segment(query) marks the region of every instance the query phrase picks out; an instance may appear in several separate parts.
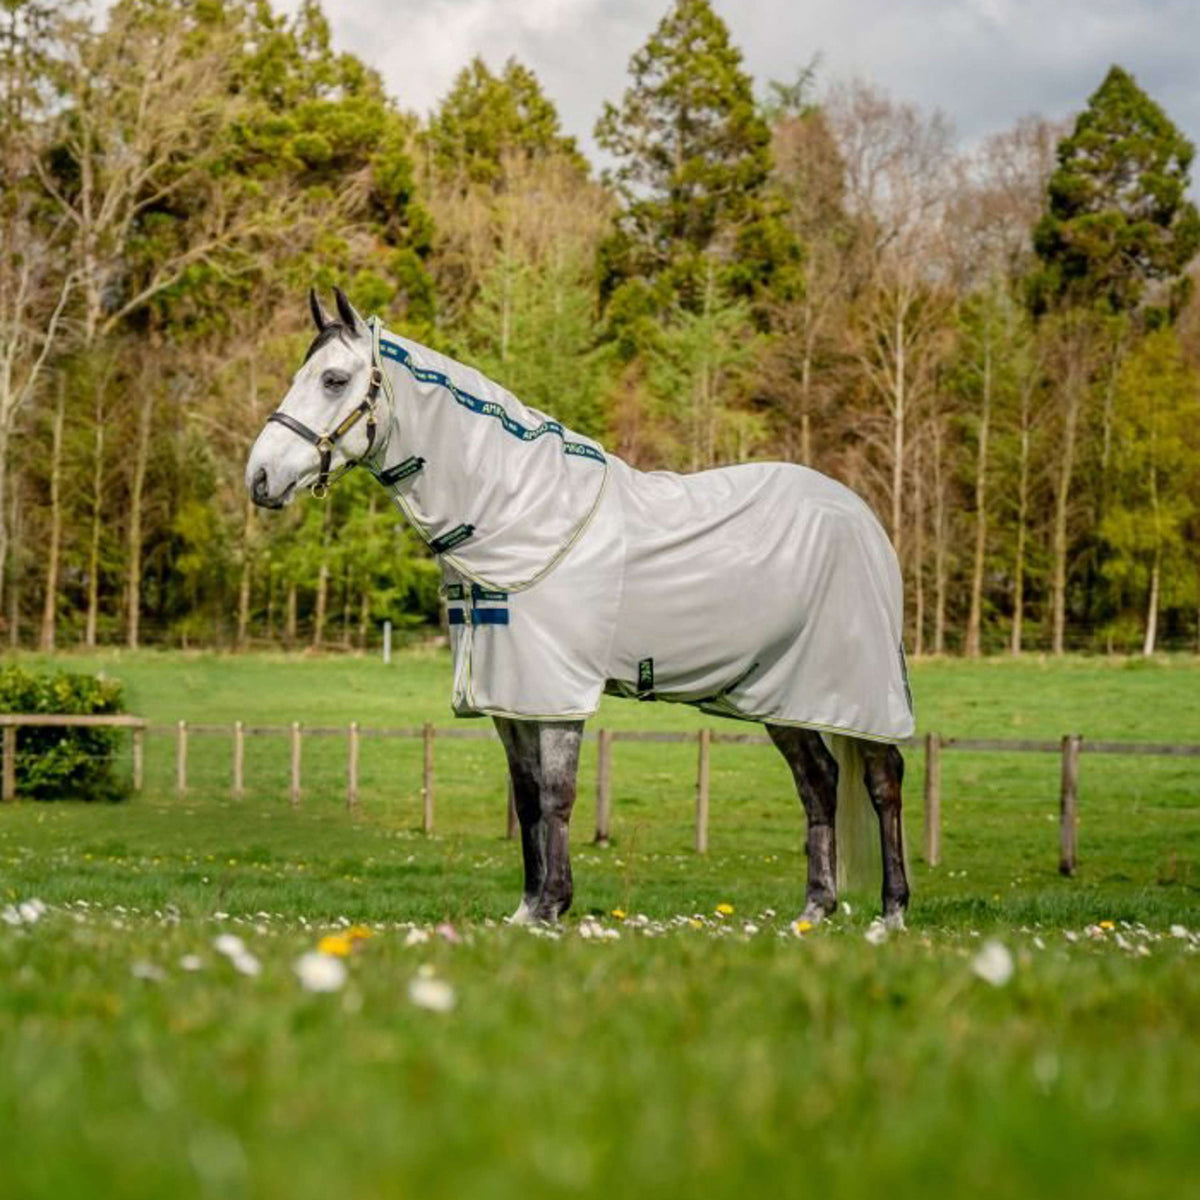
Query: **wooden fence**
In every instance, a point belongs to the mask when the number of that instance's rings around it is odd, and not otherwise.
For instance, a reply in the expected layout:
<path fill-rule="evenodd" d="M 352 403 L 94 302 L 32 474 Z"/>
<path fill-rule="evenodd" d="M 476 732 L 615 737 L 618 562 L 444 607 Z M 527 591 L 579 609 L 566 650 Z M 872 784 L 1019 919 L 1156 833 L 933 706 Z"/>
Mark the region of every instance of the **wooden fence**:
<path fill-rule="evenodd" d="M 302 795 L 302 748 L 305 737 L 346 739 L 346 807 L 352 811 L 358 807 L 361 743 L 363 738 L 420 739 L 422 743 L 422 829 L 433 832 L 435 807 L 435 744 L 437 740 L 496 740 L 495 731 L 481 727 L 437 729 L 429 722 L 420 727 L 392 728 L 361 727 L 356 721 L 347 726 L 257 725 L 190 724 L 182 719 L 173 726 L 152 725 L 142 718 L 127 715 L 75 716 L 0 714 L 3 743 L 2 800 L 10 801 L 16 798 L 15 763 L 18 728 L 102 726 L 130 729 L 132 736 L 133 790 L 142 790 L 144 774 L 144 741 L 146 734 L 175 735 L 175 791 L 180 798 L 188 793 L 189 738 L 194 735 L 231 738 L 231 794 L 235 800 L 245 799 L 244 762 L 246 736 L 286 736 L 289 740 L 289 791 L 292 807 L 300 806 Z M 1200 757 L 1200 745 L 1091 741 L 1076 733 L 1058 740 L 947 738 L 935 732 L 905 742 L 905 748 L 925 747 L 923 856 L 932 867 L 941 862 L 941 764 L 944 751 L 1058 754 L 1061 759 L 1059 806 L 1059 870 L 1068 876 L 1076 869 L 1080 764 L 1083 753 L 1183 757 Z M 612 756 L 614 742 L 693 743 L 697 748 L 694 848 L 699 854 L 708 852 L 710 758 L 713 744 L 770 745 L 770 739 L 762 734 L 717 732 L 704 728 L 694 733 L 601 729 L 584 737 L 598 743 L 595 842 L 605 846 L 610 840 L 612 808 Z M 506 831 L 513 838 L 518 825 L 510 786 Z"/>

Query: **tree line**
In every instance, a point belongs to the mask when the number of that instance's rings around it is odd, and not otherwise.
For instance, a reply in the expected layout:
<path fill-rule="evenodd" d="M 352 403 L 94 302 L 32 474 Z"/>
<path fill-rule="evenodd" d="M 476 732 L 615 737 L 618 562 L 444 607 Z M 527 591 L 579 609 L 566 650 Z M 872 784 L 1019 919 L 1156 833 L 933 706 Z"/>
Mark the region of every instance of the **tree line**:
<path fill-rule="evenodd" d="M 335 51 L 318 0 L 285 18 L 265 0 L 117 0 L 103 20 L 51 0 L 8 0 L 0 13 L 0 603 L 9 644 L 364 645 L 381 619 L 420 630 L 438 623 L 437 567 L 365 473 L 348 475 L 323 504 L 305 500 L 278 514 L 254 511 L 240 479 L 249 444 L 282 394 L 309 337 L 304 291 L 335 284 L 393 328 L 466 361 L 638 467 L 693 470 L 760 457 L 805 463 L 843 480 L 869 500 L 896 544 L 905 576 L 907 641 L 913 653 L 1134 650 L 1200 645 L 1200 302 L 1194 296 L 1200 217 L 1187 196 L 1194 148 L 1126 70 L 1114 65 L 1069 122 L 1033 116 L 963 152 L 949 123 L 858 81 L 818 88 L 815 59 L 758 93 L 710 0 L 675 0 L 630 61 L 626 91 L 599 114 L 594 136 L 613 166 L 599 174 L 568 135 L 533 72 L 513 59 L 497 70 L 475 58 L 427 117 L 409 113 L 361 59 Z"/>

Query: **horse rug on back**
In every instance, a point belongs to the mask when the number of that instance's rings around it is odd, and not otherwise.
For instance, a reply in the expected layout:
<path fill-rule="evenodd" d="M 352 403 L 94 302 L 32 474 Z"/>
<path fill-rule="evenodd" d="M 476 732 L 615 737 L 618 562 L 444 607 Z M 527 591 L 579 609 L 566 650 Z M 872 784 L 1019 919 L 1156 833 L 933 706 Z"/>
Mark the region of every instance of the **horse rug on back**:
<path fill-rule="evenodd" d="M 376 474 L 441 561 L 455 672 L 453 708 L 461 716 L 488 714 L 532 719 L 583 718 L 595 713 L 602 692 L 690 703 L 720 715 L 895 741 L 912 735 L 913 717 L 902 646 L 902 582 L 891 543 L 868 506 L 846 487 L 812 469 L 784 463 L 754 463 L 689 474 L 638 471 L 515 397 L 475 370 L 376 326 L 377 349 L 393 399 L 396 425 Z"/>

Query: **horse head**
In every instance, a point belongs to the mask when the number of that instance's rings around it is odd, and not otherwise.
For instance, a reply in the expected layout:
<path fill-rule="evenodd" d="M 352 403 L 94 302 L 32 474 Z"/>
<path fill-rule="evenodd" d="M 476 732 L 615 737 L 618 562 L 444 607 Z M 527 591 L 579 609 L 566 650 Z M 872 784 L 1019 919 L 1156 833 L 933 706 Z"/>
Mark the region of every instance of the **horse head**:
<path fill-rule="evenodd" d="M 244 478 L 254 504 L 278 510 L 290 502 L 299 489 L 309 488 L 318 497 L 326 495 L 330 480 L 367 458 L 376 449 L 382 376 L 374 357 L 372 332 L 341 291 L 335 288 L 337 318 L 326 313 L 313 289 L 308 297 L 317 333 L 281 404 L 270 416 L 251 449 Z"/>

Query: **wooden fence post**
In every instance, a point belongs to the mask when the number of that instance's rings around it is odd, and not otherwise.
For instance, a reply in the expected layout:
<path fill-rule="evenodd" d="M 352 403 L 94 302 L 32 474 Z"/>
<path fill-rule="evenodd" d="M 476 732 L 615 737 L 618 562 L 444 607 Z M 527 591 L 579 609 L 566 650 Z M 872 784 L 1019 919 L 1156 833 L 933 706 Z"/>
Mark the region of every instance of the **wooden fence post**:
<path fill-rule="evenodd" d="M 1 797 L 4 802 L 11 802 L 16 800 L 16 757 L 17 727 L 13 725 L 6 725 L 3 729 L 2 751 L 3 755 L 3 777 Z"/>
<path fill-rule="evenodd" d="M 176 784 L 177 796 L 182 799 L 186 795 L 188 784 L 188 733 L 186 720 L 179 720 L 177 726 L 176 765 Z"/>
<path fill-rule="evenodd" d="M 290 800 L 293 808 L 298 808 L 300 804 L 301 780 L 301 723 L 293 721 L 291 725 L 290 732 Z"/>
<path fill-rule="evenodd" d="M 1082 737 L 1077 735 L 1065 735 L 1062 740 L 1062 755 L 1060 805 L 1060 849 L 1059 872 L 1065 876 L 1071 876 L 1075 873 L 1077 849 L 1077 816 L 1079 771 Z"/>
<path fill-rule="evenodd" d="M 423 727 L 423 784 L 422 789 L 423 811 L 423 830 L 427 835 L 433 831 L 434 823 L 434 740 L 435 732 L 432 723 L 426 722 Z"/>
<path fill-rule="evenodd" d="M 705 854 L 708 850 L 710 755 L 711 731 L 707 728 L 702 728 L 698 735 L 698 765 L 696 799 L 696 815 L 695 848 L 697 853 Z"/>
<path fill-rule="evenodd" d="M 139 793 L 143 790 L 144 776 L 144 752 L 145 730 L 140 727 L 135 727 L 132 731 L 132 768 L 133 778 L 132 785 L 135 793 Z"/>
<path fill-rule="evenodd" d="M 506 840 L 513 840 L 516 836 L 519 825 L 515 800 L 515 792 L 511 776 L 508 778 L 507 793 Z"/>
<path fill-rule="evenodd" d="M 358 721 L 352 721 L 349 726 L 348 741 L 347 810 L 353 811 L 357 806 L 358 802 L 360 741 Z"/>
<path fill-rule="evenodd" d="M 924 847 L 924 856 L 928 866 L 940 865 L 941 819 L 940 807 L 941 785 L 941 738 L 939 733 L 931 732 L 926 734 L 925 745 Z"/>
<path fill-rule="evenodd" d="M 596 824 L 594 841 L 597 846 L 608 846 L 610 838 L 611 806 L 611 763 L 612 731 L 602 728 L 598 734 L 596 810 Z"/>
<path fill-rule="evenodd" d="M 234 801 L 242 801 L 244 797 L 244 723 L 240 719 L 234 722 L 233 733 L 232 793 Z"/>

